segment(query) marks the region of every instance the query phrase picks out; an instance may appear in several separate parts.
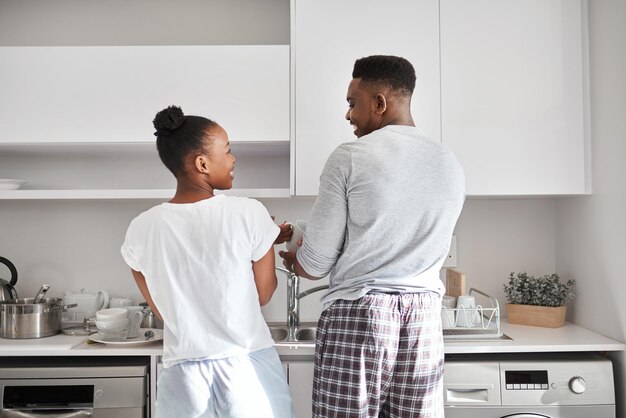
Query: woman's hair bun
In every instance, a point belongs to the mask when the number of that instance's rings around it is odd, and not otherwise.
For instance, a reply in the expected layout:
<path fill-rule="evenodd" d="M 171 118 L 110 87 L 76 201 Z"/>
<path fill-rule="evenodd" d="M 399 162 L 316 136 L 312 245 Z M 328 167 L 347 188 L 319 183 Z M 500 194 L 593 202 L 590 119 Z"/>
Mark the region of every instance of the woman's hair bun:
<path fill-rule="evenodd" d="M 164 135 L 168 135 L 182 125 L 185 120 L 185 116 L 180 107 L 172 105 L 158 112 L 153 121 L 153 125 L 156 130 L 155 136 Z"/>

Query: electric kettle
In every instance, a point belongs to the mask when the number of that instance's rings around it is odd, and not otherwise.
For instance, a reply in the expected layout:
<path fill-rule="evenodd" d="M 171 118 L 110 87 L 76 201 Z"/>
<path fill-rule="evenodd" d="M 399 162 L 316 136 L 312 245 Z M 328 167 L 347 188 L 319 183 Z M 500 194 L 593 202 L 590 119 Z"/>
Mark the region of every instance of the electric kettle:
<path fill-rule="evenodd" d="M 0 263 L 6 265 L 10 271 L 11 277 L 8 282 L 5 280 L 0 278 L 0 302 L 3 301 L 14 300 L 18 298 L 18 296 L 14 286 L 16 284 L 18 275 L 15 266 L 7 259 L 3 257 L 0 257 Z"/>

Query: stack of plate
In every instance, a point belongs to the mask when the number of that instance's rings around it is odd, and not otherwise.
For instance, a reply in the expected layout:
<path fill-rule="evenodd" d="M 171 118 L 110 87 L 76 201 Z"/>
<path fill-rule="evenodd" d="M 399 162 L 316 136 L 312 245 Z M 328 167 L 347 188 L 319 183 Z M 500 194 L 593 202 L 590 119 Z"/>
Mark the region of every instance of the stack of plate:
<path fill-rule="evenodd" d="M 18 189 L 26 182 L 25 180 L 11 179 L 0 179 L 0 190 L 14 190 Z"/>

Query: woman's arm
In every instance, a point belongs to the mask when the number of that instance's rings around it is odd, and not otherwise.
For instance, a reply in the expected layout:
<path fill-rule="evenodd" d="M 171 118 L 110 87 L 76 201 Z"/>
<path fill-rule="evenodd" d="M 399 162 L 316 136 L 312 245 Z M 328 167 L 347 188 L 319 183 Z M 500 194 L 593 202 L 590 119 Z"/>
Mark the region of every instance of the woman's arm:
<path fill-rule="evenodd" d="M 271 246 L 266 254 L 257 261 L 252 263 L 252 267 L 256 286 L 259 297 L 259 302 L 261 306 L 266 305 L 270 300 L 277 286 L 277 279 L 275 271 L 275 258 L 273 245 Z"/>
<path fill-rule="evenodd" d="M 146 283 L 145 278 L 142 273 L 131 269 L 132 274 L 141 293 L 144 298 L 150 307 L 155 316 L 161 320 L 163 320 L 160 313 L 156 307 L 153 301 L 149 291 Z"/>

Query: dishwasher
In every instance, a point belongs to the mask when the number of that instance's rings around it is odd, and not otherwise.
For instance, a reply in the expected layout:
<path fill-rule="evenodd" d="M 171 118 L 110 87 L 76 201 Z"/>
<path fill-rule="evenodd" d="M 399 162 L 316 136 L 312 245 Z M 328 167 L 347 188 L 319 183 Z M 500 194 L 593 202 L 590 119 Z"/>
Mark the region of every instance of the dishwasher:
<path fill-rule="evenodd" d="M 0 360 L 0 418 L 80 418 L 84 417 L 103 418 L 147 418 L 149 414 L 148 390 L 149 384 L 149 358 L 141 357 L 93 357 L 5 357 Z"/>
<path fill-rule="evenodd" d="M 444 396 L 445 418 L 616 418 L 615 396 L 612 363 L 606 358 L 583 355 L 549 355 L 514 355 L 490 358 L 447 358 L 444 367 Z"/>

